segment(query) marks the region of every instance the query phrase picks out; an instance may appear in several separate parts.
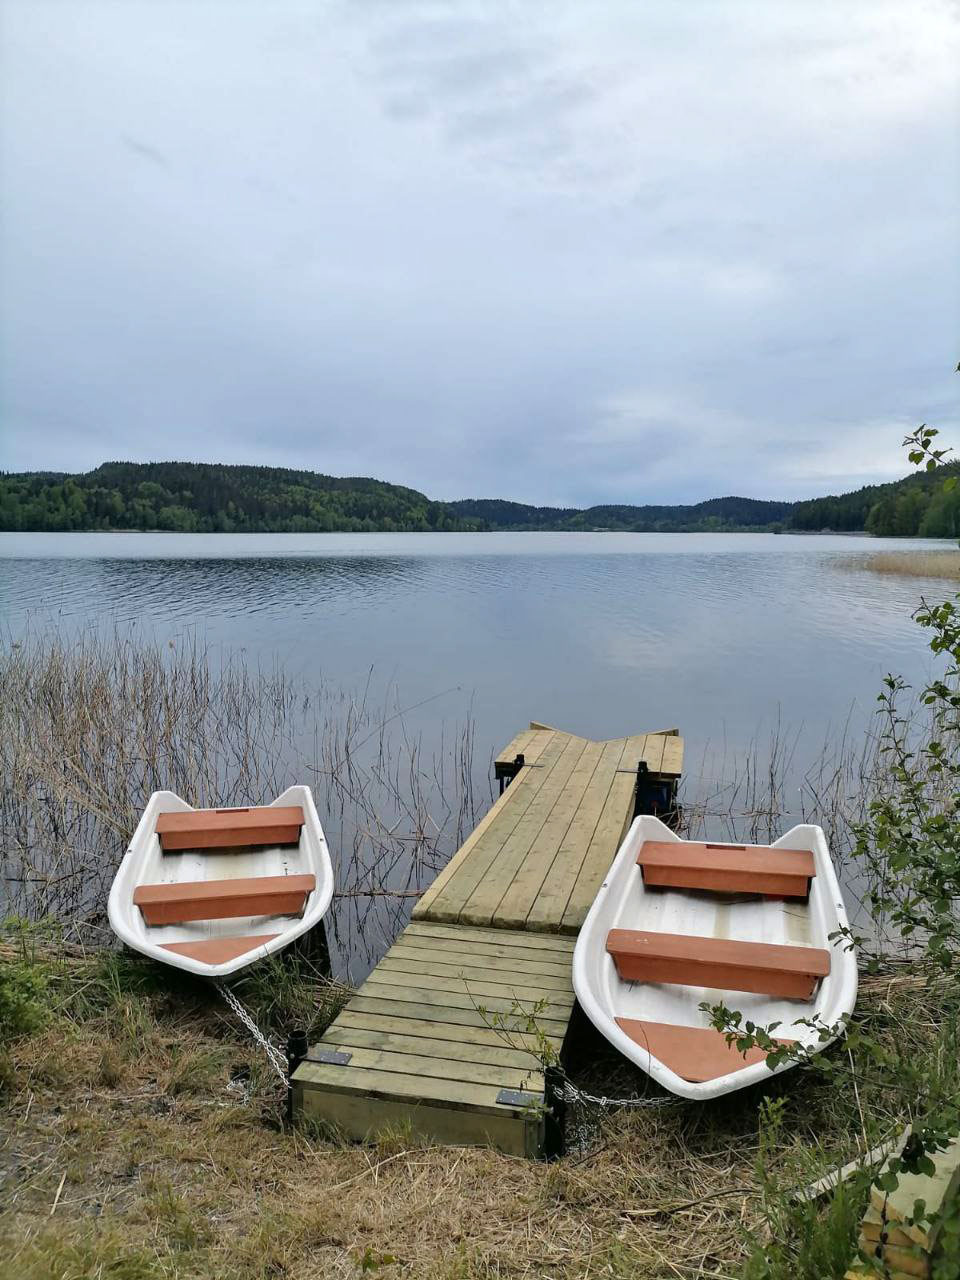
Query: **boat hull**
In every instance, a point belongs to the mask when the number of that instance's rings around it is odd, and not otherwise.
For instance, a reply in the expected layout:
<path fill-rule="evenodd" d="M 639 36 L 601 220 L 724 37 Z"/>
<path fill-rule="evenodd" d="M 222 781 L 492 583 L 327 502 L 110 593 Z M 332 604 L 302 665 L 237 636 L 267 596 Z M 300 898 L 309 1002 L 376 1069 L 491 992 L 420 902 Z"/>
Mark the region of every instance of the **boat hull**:
<path fill-rule="evenodd" d="M 758 1053 L 709 1079 L 688 1079 L 673 1067 L 690 1056 L 679 1049 L 682 1041 L 697 1039 L 684 1032 L 669 1034 L 674 1028 L 710 1029 L 709 1016 L 699 1005 L 724 1005 L 763 1027 L 779 1021 L 776 1036 L 816 1051 L 827 1046 L 797 1020 L 816 1016 L 831 1026 L 853 1010 L 857 988 L 856 958 L 847 941 L 829 936 L 848 924 L 842 895 L 822 829 L 808 824 L 796 826 L 773 844 L 774 849 L 811 851 L 816 871 L 807 901 L 647 887 L 636 857 L 644 841 L 678 841 L 678 837 L 656 818 L 642 815 L 633 822 L 584 922 L 574 951 L 573 982 L 579 1003 L 590 1020 L 611 1043 L 673 1094 L 693 1099 L 709 1099 L 768 1079 L 774 1072 Z M 748 991 L 650 981 L 624 981 L 606 944 L 613 929 L 650 931 L 659 934 L 829 950 L 830 972 L 818 982 L 812 998 L 805 1000 Z M 674 1044 L 679 1060 L 672 1065 L 656 1055 L 658 1047 L 667 1059 Z M 656 1031 L 645 1037 L 635 1029 L 642 1024 Z M 790 1061 L 775 1070 L 787 1070 Z"/>
<path fill-rule="evenodd" d="M 108 905 L 109 922 L 115 933 L 126 945 L 162 963 L 201 976 L 213 978 L 228 976 L 282 949 L 317 925 L 327 912 L 333 895 L 333 872 L 328 847 L 309 786 L 291 786 L 267 807 L 301 807 L 304 819 L 297 843 L 239 849 L 232 848 L 163 852 L 156 830 L 157 818 L 162 813 L 189 813 L 192 807 L 171 791 L 157 791 L 151 796 L 112 884 Z M 295 916 L 279 914 L 191 920 L 153 926 L 147 924 L 141 909 L 133 900 L 138 886 L 240 880 L 255 877 L 291 877 L 294 884 L 313 876 L 314 886 L 306 895 L 303 912 Z"/>

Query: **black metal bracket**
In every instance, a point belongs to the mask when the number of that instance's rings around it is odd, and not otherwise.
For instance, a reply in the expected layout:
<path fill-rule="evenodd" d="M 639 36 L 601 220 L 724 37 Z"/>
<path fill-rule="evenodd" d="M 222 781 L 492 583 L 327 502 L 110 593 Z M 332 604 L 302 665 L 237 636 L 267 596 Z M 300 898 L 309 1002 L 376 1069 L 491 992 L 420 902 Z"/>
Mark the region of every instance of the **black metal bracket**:
<path fill-rule="evenodd" d="M 669 825 L 675 825 L 677 810 L 676 796 L 677 792 L 677 779 L 670 776 L 652 773 L 644 760 L 640 760 L 637 767 L 636 776 L 637 780 L 635 802 L 634 817 L 644 814 L 663 817 Z"/>
<path fill-rule="evenodd" d="M 495 776 L 499 783 L 499 794 L 501 795 L 525 763 L 524 753 L 518 753 L 512 762 L 495 762 Z"/>

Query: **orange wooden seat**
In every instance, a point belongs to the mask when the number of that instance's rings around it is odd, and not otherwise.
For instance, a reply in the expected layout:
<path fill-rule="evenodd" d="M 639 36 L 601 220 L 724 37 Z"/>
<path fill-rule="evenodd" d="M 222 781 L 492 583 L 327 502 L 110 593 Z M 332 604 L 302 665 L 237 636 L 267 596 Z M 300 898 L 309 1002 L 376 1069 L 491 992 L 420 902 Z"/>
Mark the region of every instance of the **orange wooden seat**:
<path fill-rule="evenodd" d="M 742 1053 L 733 1045 L 728 1045 L 724 1034 L 712 1028 L 681 1026 L 617 1017 L 616 1023 L 633 1041 L 645 1049 L 682 1079 L 693 1082 L 706 1082 L 762 1061 L 767 1057 L 764 1050 L 755 1047 Z M 796 1041 L 789 1039 L 778 1039 L 777 1044 L 791 1045 Z"/>
<path fill-rule="evenodd" d="M 683 985 L 750 992 L 809 1000 L 818 980 L 830 973 L 830 953 L 822 949 L 643 931 L 615 929 L 608 933 L 607 949 L 614 959 L 619 976 L 624 980 Z"/>
<path fill-rule="evenodd" d="M 167 950 L 214 965 L 228 962 L 249 951 L 257 948 L 271 941 L 277 934 L 214 938 L 197 941 L 161 944 Z"/>
<path fill-rule="evenodd" d="M 299 806 L 282 807 L 267 806 L 250 808 L 208 809 L 162 813 L 157 818 L 156 829 L 163 852 L 291 844 L 298 842 L 304 821 L 303 809 Z"/>
<path fill-rule="evenodd" d="M 735 846 L 683 841 L 645 841 L 641 846 L 637 858 L 645 885 L 652 887 L 692 889 L 731 893 L 750 893 L 768 896 L 807 899 L 815 868 L 813 852 L 760 846 Z"/>
<path fill-rule="evenodd" d="M 317 886 L 314 874 L 228 879 L 172 884 L 139 885 L 134 891 L 133 901 L 140 908 L 147 925 L 161 925 L 208 919 L 280 914 L 299 915 L 303 911 L 307 895 Z"/>

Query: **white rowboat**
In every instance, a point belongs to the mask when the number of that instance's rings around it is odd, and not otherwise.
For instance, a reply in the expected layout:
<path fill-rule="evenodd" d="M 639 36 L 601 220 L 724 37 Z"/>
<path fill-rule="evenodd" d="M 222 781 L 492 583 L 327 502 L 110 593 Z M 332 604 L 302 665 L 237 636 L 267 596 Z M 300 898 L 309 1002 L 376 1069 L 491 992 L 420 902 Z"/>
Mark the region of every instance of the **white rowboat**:
<path fill-rule="evenodd" d="M 700 1003 L 722 1004 L 762 1027 L 779 1020 L 775 1038 L 793 1041 L 815 1051 L 826 1047 L 815 1031 L 797 1024 L 798 1019 L 815 1017 L 832 1026 L 854 1009 L 857 989 L 856 956 L 846 940 L 828 937 L 848 924 L 842 895 L 822 829 L 808 824 L 795 826 L 770 847 L 685 842 L 653 816 L 640 816 L 633 822 L 583 924 L 574 952 L 573 983 L 579 1003 L 598 1030 L 625 1055 L 671 1092 L 692 1099 L 707 1099 L 768 1079 L 773 1073 L 760 1049 L 740 1055 L 711 1024 Z"/>
<path fill-rule="evenodd" d="M 269 806 L 249 809 L 195 810 L 172 791 L 159 791 L 152 794 L 116 875 L 109 895 L 108 914 L 112 929 L 127 945 L 161 962 L 206 977 L 223 977 L 282 949 L 317 924 L 327 912 L 333 894 L 333 872 L 328 848 L 309 787 L 292 785 Z"/>

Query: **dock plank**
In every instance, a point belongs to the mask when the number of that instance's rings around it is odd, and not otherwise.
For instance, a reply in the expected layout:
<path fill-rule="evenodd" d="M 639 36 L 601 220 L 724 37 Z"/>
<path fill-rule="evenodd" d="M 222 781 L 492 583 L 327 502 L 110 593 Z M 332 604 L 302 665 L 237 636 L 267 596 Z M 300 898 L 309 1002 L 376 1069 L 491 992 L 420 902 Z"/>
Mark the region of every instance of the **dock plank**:
<path fill-rule="evenodd" d="M 512 950 L 519 949 L 571 956 L 575 945 L 575 940 L 559 934 L 532 934 L 503 929 L 477 928 L 465 925 L 452 925 L 436 922 L 422 922 L 413 920 L 400 939 L 448 937 L 451 941 L 473 942 L 499 946 Z"/>
<path fill-rule="evenodd" d="M 351 1000 L 348 1009 L 352 1011 L 376 1013 L 396 1017 L 405 1017 L 413 1021 L 431 1022 L 450 1026 L 459 1025 L 486 1029 L 505 1037 L 529 1035 L 527 1018 L 512 1013 L 510 1007 L 497 1011 L 503 1015 L 502 1028 L 491 1021 L 489 1000 L 483 1003 L 488 1012 L 482 1014 L 474 1004 L 464 1007 L 440 1003 L 426 1004 L 415 998 L 406 1001 L 394 996 L 389 991 L 385 997 L 382 993 L 364 994 L 360 993 Z M 537 1025 L 547 1036 L 564 1038 L 569 1020 L 569 1009 L 564 1009 L 559 1017 L 538 1016 Z"/>
<path fill-rule="evenodd" d="M 324 1033 L 324 1045 L 334 1045 L 346 1048 L 359 1047 L 388 1050 L 399 1054 L 426 1055 L 437 1061 L 446 1063 L 451 1060 L 493 1066 L 517 1067 L 526 1070 L 539 1070 L 543 1067 L 535 1049 L 511 1048 L 502 1043 L 478 1044 L 466 1041 L 445 1040 L 439 1041 L 433 1037 L 388 1031 L 380 1027 L 372 1029 L 348 1025 L 333 1025 Z"/>
<path fill-rule="evenodd" d="M 543 995 L 556 991 L 564 992 L 569 990 L 569 975 L 563 971 L 551 973 L 533 972 L 518 966 L 511 967 L 508 962 L 499 962 L 499 967 L 491 967 L 490 963 L 479 962 L 471 965 L 455 960 L 451 963 L 410 958 L 399 947 L 378 966 L 378 972 L 394 972 L 405 975 L 409 981 L 419 977 L 462 980 L 469 986 L 476 982 L 504 984 L 512 988 Z"/>
<path fill-rule="evenodd" d="M 514 976 L 498 972 L 493 974 L 483 969 L 469 970 L 456 966 L 445 969 L 436 965 L 408 965 L 389 957 L 376 968 L 376 977 L 379 982 L 397 986 L 427 986 L 434 991 L 449 991 L 535 1002 L 546 999 L 552 1002 L 565 999 L 570 986 L 564 979 L 552 980 L 539 975 L 530 977 Z"/>
<path fill-rule="evenodd" d="M 511 959 L 508 948 L 461 943 L 454 947 L 432 944 L 425 947 L 414 945 L 419 939 L 409 941 L 401 940 L 392 949 L 392 959 L 407 959 L 441 963 L 448 967 L 462 965 L 473 967 L 483 966 L 492 974 L 497 971 L 520 975 L 566 976 L 570 967 L 569 958 L 559 954 L 555 957 L 538 955 L 533 959 L 514 948 L 515 954 Z"/>
<path fill-rule="evenodd" d="M 342 1012 L 324 1035 L 324 1044 L 332 1030 L 348 1034 L 354 1031 L 370 1031 L 380 1033 L 394 1033 L 399 1036 L 438 1041 L 437 1056 L 445 1056 L 445 1045 L 457 1047 L 504 1048 L 526 1053 L 539 1053 L 539 1039 L 518 1031 L 507 1033 L 487 1025 L 471 1025 L 430 1021 L 425 1018 L 394 1016 L 380 1012 L 370 1013 L 357 1008 L 354 1002 Z M 556 1036 L 547 1037 L 558 1049 L 560 1041 Z"/>
<path fill-rule="evenodd" d="M 352 1044 L 349 1049 L 351 1056 L 348 1066 L 351 1072 L 364 1070 L 412 1076 L 414 1086 L 419 1077 L 460 1083 L 490 1085 L 497 1089 L 508 1088 L 543 1092 L 543 1073 L 540 1064 L 528 1060 L 523 1066 L 502 1062 L 492 1065 L 473 1062 L 462 1058 L 438 1058 L 430 1054 L 419 1054 L 384 1048 L 369 1048 Z M 341 1066 L 334 1070 L 343 1071 Z"/>
<path fill-rule="evenodd" d="M 544 778 L 519 821 L 503 842 L 495 857 L 462 905 L 459 915 L 460 922 L 483 926 L 491 924 L 500 900 L 515 878 L 562 794 L 588 743 L 582 739 L 570 737 L 564 744 L 550 771 Z"/>

